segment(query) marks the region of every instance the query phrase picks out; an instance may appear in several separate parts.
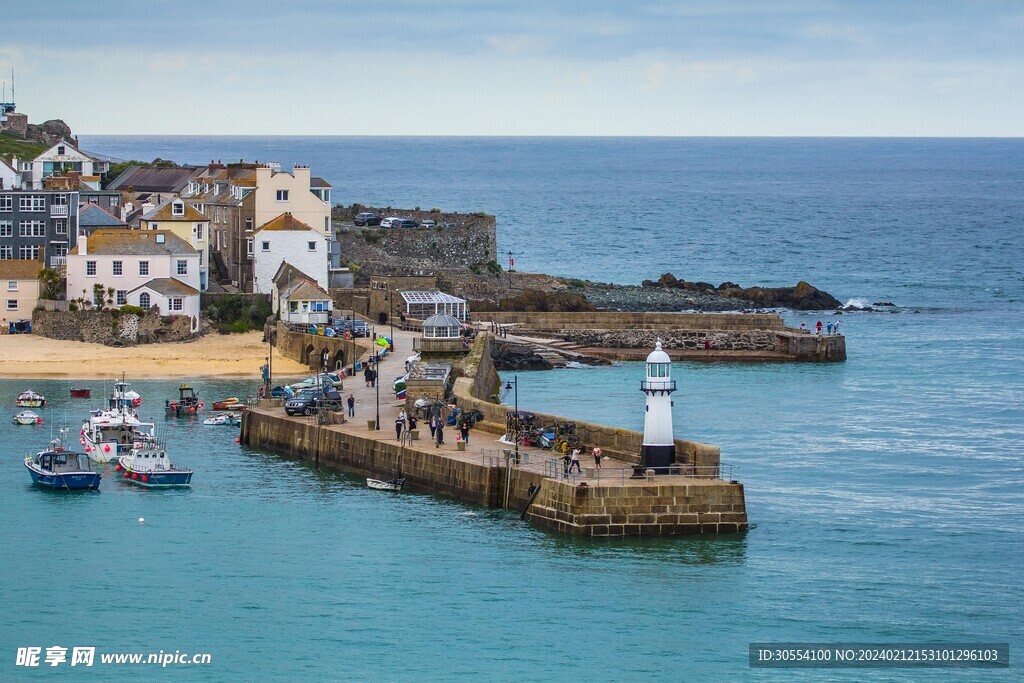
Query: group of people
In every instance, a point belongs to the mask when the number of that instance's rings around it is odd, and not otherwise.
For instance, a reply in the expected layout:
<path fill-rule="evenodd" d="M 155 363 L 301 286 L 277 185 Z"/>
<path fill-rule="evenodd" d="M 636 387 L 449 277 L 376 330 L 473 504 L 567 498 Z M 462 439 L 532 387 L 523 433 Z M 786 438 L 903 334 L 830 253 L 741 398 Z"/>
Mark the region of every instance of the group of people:
<path fill-rule="evenodd" d="M 396 440 L 401 441 L 405 430 L 417 430 L 418 420 L 415 415 L 406 413 L 403 409 L 395 420 Z M 444 434 L 445 422 L 444 418 L 431 415 L 428 423 L 432 440 L 437 448 L 444 443 Z M 471 425 L 469 419 L 463 419 L 458 425 L 461 439 L 468 444 Z"/>
<path fill-rule="evenodd" d="M 377 372 L 375 368 L 368 364 L 367 364 L 363 372 L 366 385 L 367 388 L 374 387 L 377 379 Z"/>
<path fill-rule="evenodd" d="M 570 452 L 563 456 L 564 470 L 566 477 L 575 470 L 578 473 L 582 473 L 580 462 L 580 456 L 582 452 L 581 448 L 577 447 Z M 592 453 L 595 463 L 595 468 L 599 470 L 602 469 L 602 459 L 603 455 L 600 447 L 594 447 Z"/>
<path fill-rule="evenodd" d="M 836 322 L 829 321 L 825 327 L 827 331 L 827 336 L 838 335 L 839 333 L 839 326 L 842 321 L 834 321 Z M 823 329 L 823 324 L 821 320 L 818 320 L 816 324 L 816 331 L 817 335 L 822 335 Z M 802 322 L 800 326 L 800 332 L 809 333 L 809 330 L 806 324 Z"/>

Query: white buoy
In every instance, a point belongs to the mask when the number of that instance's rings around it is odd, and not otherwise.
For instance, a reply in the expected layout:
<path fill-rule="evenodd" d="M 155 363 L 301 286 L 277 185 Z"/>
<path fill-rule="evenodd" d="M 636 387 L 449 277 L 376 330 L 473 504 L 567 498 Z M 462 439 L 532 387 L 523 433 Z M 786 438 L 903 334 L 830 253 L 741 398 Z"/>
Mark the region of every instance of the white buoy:
<path fill-rule="evenodd" d="M 145 518 L 141 517 L 137 519 L 139 524 L 143 524 L 145 520 L 143 519 Z"/>
<path fill-rule="evenodd" d="M 671 359 L 663 349 L 660 339 L 656 344 L 655 350 L 648 356 L 646 363 L 646 376 L 640 387 L 647 396 L 645 411 L 644 434 L 641 455 L 641 465 L 645 468 L 666 468 L 659 471 L 664 474 L 674 461 L 675 451 L 672 424 L 672 394 L 676 389 L 676 384 L 671 378 Z"/>

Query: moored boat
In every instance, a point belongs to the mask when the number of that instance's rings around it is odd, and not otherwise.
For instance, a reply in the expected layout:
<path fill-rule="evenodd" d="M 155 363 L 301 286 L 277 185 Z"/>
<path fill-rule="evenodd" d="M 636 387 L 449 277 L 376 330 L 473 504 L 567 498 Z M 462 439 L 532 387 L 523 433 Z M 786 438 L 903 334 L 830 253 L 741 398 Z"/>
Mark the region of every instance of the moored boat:
<path fill-rule="evenodd" d="M 176 400 L 165 400 L 165 412 L 169 415 L 179 416 L 184 415 L 193 414 L 204 407 L 204 403 L 200 402 L 197 392 L 190 386 L 183 384 L 179 387 L 179 398 Z"/>
<path fill-rule="evenodd" d="M 165 447 L 153 438 L 143 437 L 135 441 L 130 452 L 119 457 L 115 470 L 120 474 L 123 481 L 133 484 L 150 488 L 161 488 L 189 486 L 193 473 L 191 469 L 178 468 L 169 460 Z"/>
<path fill-rule="evenodd" d="M 85 387 L 71 387 L 70 390 L 70 396 L 73 398 L 91 398 L 91 388 Z"/>
<path fill-rule="evenodd" d="M 241 420 L 238 416 L 227 413 L 220 413 L 204 420 L 202 424 L 209 426 L 216 426 L 223 425 L 236 426 L 240 425 Z"/>
<path fill-rule="evenodd" d="M 21 425 L 42 424 L 42 418 L 37 414 L 29 410 L 25 410 L 20 412 L 13 417 L 13 423 Z"/>
<path fill-rule="evenodd" d="M 116 459 L 119 455 L 130 451 L 137 436 L 152 437 L 155 424 L 142 422 L 124 407 L 121 410 L 98 410 L 92 411 L 87 421 L 82 425 L 80 442 L 91 460 L 100 463 L 105 463 Z"/>
<path fill-rule="evenodd" d="M 86 455 L 66 450 L 64 446 L 64 437 L 67 430 L 62 428 L 59 437 L 50 442 L 48 448 L 24 460 L 34 484 L 60 490 L 75 490 L 98 489 L 102 475 L 91 470 Z"/>
<path fill-rule="evenodd" d="M 219 411 L 230 410 L 243 410 L 246 405 L 236 397 L 231 397 L 218 401 L 212 402 L 212 408 Z"/>
<path fill-rule="evenodd" d="M 372 489 L 391 491 L 401 491 L 404 486 L 405 478 L 403 477 L 386 481 L 370 478 L 366 478 L 367 486 Z"/>
<path fill-rule="evenodd" d="M 30 408 L 39 407 L 45 407 L 46 401 L 45 397 L 31 390 L 27 390 L 18 395 L 16 401 L 16 405 L 20 407 Z"/>
<path fill-rule="evenodd" d="M 131 389 L 130 384 L 126 382 L 124 373 L 122 373 L 122 379 L 114 383 L 113 389 L 108 400 L 108 409 L 115 411 L 125 411 L 134 414 L 137 408 L 141 405 L 142 399 L 141 395 L 137 392 Z"/>

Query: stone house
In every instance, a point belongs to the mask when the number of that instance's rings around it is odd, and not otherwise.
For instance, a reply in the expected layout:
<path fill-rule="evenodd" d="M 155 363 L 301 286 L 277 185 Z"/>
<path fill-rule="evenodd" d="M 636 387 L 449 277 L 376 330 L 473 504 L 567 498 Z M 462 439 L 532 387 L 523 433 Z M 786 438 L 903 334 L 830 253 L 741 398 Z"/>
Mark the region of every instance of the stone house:
<path fill-rule="evenodd" d="M 291 172 L 282 171 L 279 164 L 233 164 L 226 166 L 219 163 L 213 163 L 191 179 L 181 195 L 187 202 L 206 215 L 210 222 L 212 257 L 217 279 L 223 284 L 232 284 L 244 291 L 257 291 L 255 281 L 256 244 L 254 235 L 257 229 L 284 213 L 290 213 L 298 220 L 320 233 L 329 243 L 324 251 L 325 255 L 332 252 L 330 244 L 334 237 L 330 221 L 331 186 L 321 178 L 312 177 L 307 166 L 296 165 Z"/>
<path fill-rule="evenodd" d="M 327 239 L 321 232 L 302 222 L 287 212 L 258 227 L 253 234 L 254 247 L 253 262 L 255 292 L 271 294 L 274 286 L 274 279 L 285 260 L 305 274 L 308 279 L 324 289 L 328 287 L 328 276 Z"/>
<path fill-rule="evenodd" d="M 199 252 L 172 232 L 162 230 L 140 231 L 108 228 L 95 230 L 91 235 L 81 237 L 78 244 L 67 256 L 67 296 L 69 300 L 81 297 L 91 301 L 96 285 L 115 290 L 112 306 L 117 307 L 130 303 L 145 307 L 158 306 L 161 315 L 198 315 L 200 300 Z M 193 329 L 197 329 L 198 319 L 193 322 Z"/>
<path fill-rule="evenodd" d="M 3 315 L 6 321 L 31 318 L 40 298 L 41 284 L 38 278 L 38 273 L 43 267 L 43 262 L 38 260 L 1 260 L 0 265 L 0 284 L 3 288 L 4 298 Z"/>

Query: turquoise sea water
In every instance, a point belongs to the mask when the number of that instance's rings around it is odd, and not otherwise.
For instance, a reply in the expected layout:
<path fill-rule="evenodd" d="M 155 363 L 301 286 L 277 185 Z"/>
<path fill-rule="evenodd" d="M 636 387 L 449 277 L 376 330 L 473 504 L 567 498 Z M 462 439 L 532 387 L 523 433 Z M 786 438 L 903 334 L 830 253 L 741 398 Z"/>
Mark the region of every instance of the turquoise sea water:
<path fill-rule="evenodd" d="M 536 530 L 511 515 L 428 495 L 383 496 L 366 490 L 361 480 L 234 445 L 234 430 L 157 417 L 180 460 L 197 470 L 191 491 L 143 492 L 106 478 L 101 493 L 63 496 L 31 488 L 20 455 L 49 431 L 0 421 L 1 679 L 80 675 L 68 668 L 29 672 L 12 666 L 18 645 L 96 645 L 102 651 L 211 651 L 215 663 L 206 669 L 177 667 L 162 677 L 203 679 L 854 680 L 1018 680 L 1017 671 L 772 671 L 747 668 L 750 641 L 1009 641 L 1015 655 L 1023 645 L 1024 428 L 1022 210 L 1024 145 L 1019 141 L 728 141 L 368 139 L 83 139 L 84 147 L 122 157 L 251 158 L 306 161 L 335 185 L 335 200 L 484 209 L 498 214 L 500 245 L 520 244 L 526 268 L 632 282 L 668 270 L 692 279 L 781 284 L 803 277 L 842 298 L 897 301 L 900 313 L 844 315 L 850 358 L 844 365 L 677 363 L 676 435 L 717 444 L 745 484 L 752 531 L 732 537 L 583 541 Z M 643 423 L 638 364 L 520 374 L 520 405 L 636 429 Z M 46 417 L 84 414 L 83 402 L 66 399 L 68 382 L 0 380 L 0 405 L 30 385 L 55 399 Z M 250 393 L 244 382 L 198 381 L 205 398 Z M 136 382 L 151 407 L 174 394 L 174 382 Z M 128 666 L 92 672 L 105 678 L 156 677 Z M 827 317 L 787 313 L 791 325 Z"/>

